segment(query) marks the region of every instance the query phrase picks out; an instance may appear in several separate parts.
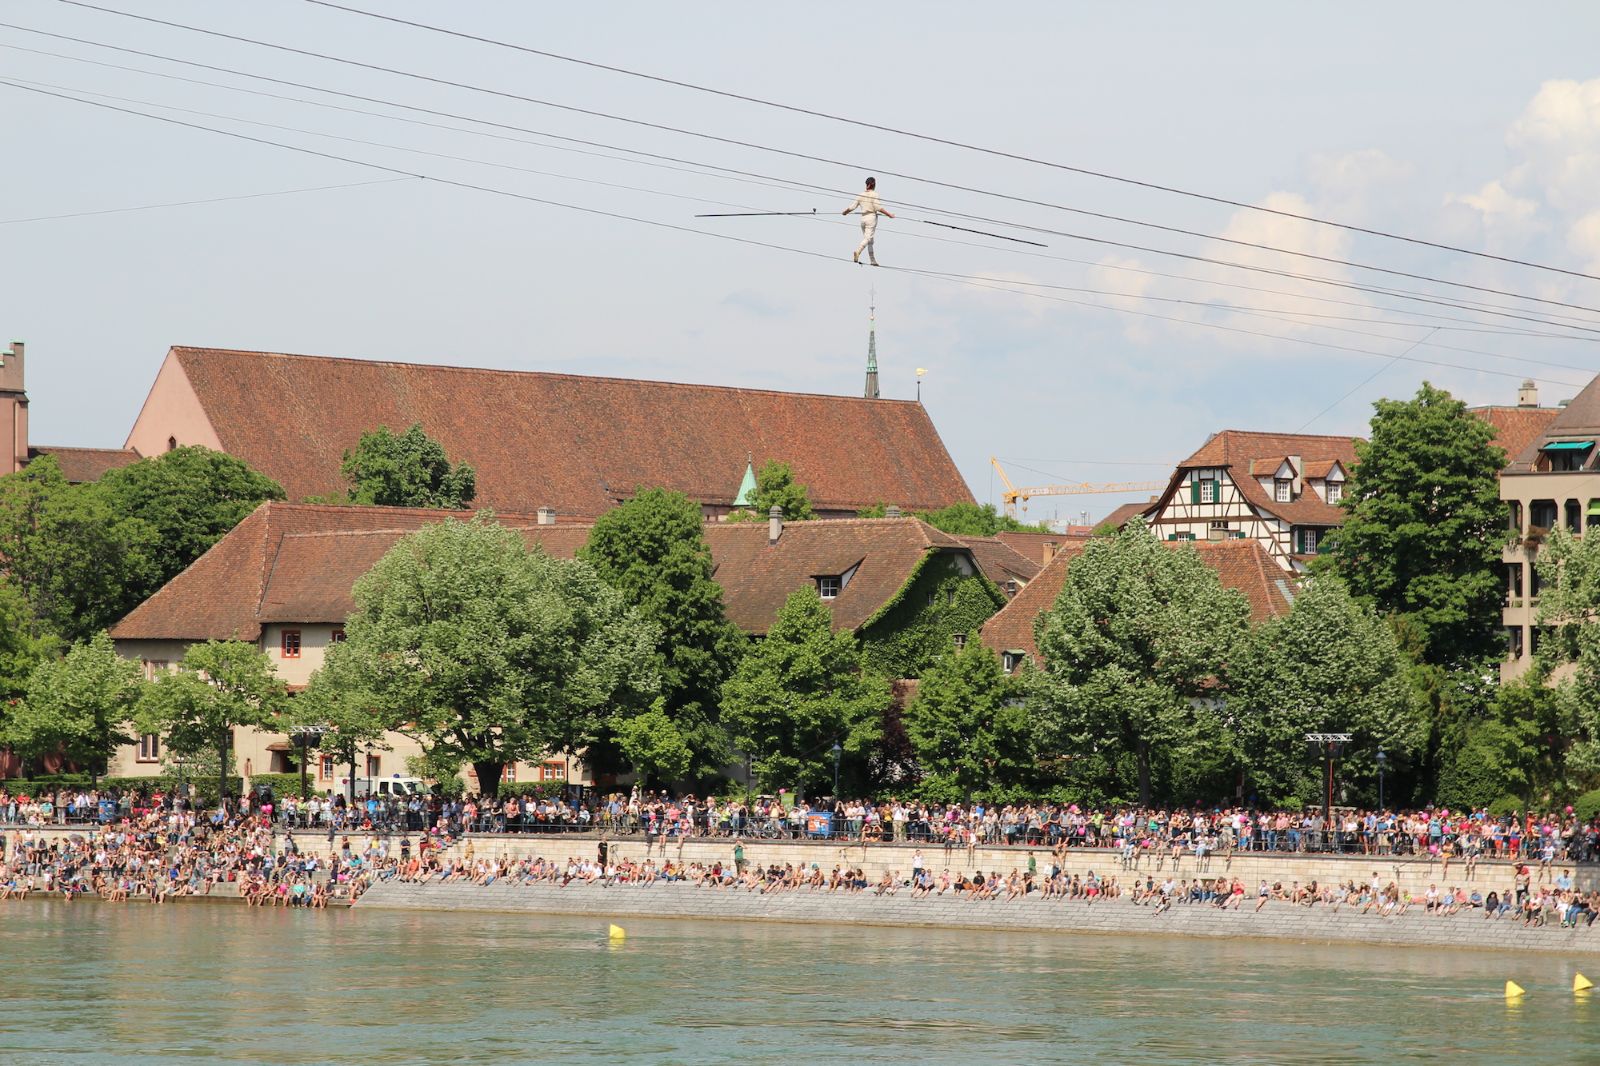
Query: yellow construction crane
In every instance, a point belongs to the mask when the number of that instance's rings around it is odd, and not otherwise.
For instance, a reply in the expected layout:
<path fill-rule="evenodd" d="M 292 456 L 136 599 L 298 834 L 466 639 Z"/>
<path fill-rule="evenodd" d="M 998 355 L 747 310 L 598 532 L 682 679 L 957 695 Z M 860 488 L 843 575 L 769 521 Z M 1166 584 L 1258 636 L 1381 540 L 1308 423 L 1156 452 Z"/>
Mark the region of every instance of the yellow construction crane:
<path fill-rule="evenodd" d="M 1019 501 L 1025 511 L 1028 499 L 1037 496 L 1056 496 L 1086 494 L 1105 494 L 1131 492 L 1156 491 L 1166 487 L 1166 482 L 1135 482 L 1097 483 L 1083 482 L 1018 488 L 1014 486 L 996 457 L 991 457 L 991 463 L 1005 488 L 1002 494 L 1005 513 L 1012 518 L 1017 518 Z"/>

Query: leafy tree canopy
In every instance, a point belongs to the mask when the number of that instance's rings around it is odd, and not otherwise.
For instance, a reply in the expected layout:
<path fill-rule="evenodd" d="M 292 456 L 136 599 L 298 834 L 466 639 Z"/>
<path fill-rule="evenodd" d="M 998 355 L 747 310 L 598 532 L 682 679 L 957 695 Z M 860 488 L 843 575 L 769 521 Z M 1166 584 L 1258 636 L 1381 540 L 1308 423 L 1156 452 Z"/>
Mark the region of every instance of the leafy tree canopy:
<path fill-rule="evenodd" d="M 1204 731 L 1215 726 L 1198 700 L 1210 694 L 1209 686 L 1223 676 L 1230 655 L 1245 635 L 1250 611 L 1242 593 L 1224 588 L 1191 547 L 1171 548 L 1153 538 L 1137 519 L 1113 537 L 1091 539 L 1082 554 L 1072 561 L 1056 604 L 1035 622 L 1035 637 L 1046 667 L 1033 676 L 1031 698 L 1040 755 L 1132 759 L 1141 804 L 1152 800 L 1152 769 L 1158 759 L 1171 760 L 1196 747 Z"/>
<path fill-rule="evenodd" d="M 283 488 L 233 456 L 198 446 L 185 446 L 105 474 L 90 490 L 102 496 L 114 514 L 144 522 L 155 534 L 148 550 L 152 566 L 148 587 L 139 590 L 140 601 L 187 567 L 264 501 L 285 499 Z"/>
<path fill-rule="evenodd" d="M 1356 443 L 1358 462 L 1341 505 L 1347 513 L 1343 525 L 1330 534 L 1321 564 L 1343 578 L 1353 594 L 1385 613 L 1407 618 L 1419 631 L 1423 660 L 1445 664 L 1476 662 L 1496 655 L 1501 593 L 1497 572 L 1503 543 L 1504 509 L 1498 498 L 1497 475 L 1505 454 L 1492 444 L 1494 430 L 1450 394 L 1424 383 L 1411 401 L 1378 400 L 1368 441 Z"/>
<path fill-rule="evenodd" d="M 1003 531 L 1039 532 L 1044 528 L 1042 523 L 1029 525 L 998 511 L 993 504 L 956 503 L 935 511 L 918 512 L 917 516 L 936 528 L 953 535 L 970 536 L 990 536 Z"/>
<path fill-rule="evenodd" d="M 23 470 L 0 478 L 0 556 L 5 559 L 9 580 L 28 602 L 32 636 L 57 635 L 69 641 L 83 640 L 119 619 L 156 586 L 157 530 L 142 519 L 117 511 L 95 485 L 68 485 L 52 456 L 46 455 L 34 460 Z"/>
<path fill-rule="evenodd" d="M 754 774 L 763 787 L 830 792 L 833 766 L 831 748 L 835 742 L 854 757 L 864 756 L 880 737 L 883 712 L 889 701 L 888 682 L 862 673 L 855 639 L 849 632 L 833 632 L 830 613 L 813 589 L 800 589 L 789 597 L 767 635 L 745 656 L 723 689 L 723 719 L 736 747 L 749 756 Z"/>
<path fill-rule="evenodd" d="M 189 646 L 178 670 L 160 675 L 143 689 L 133 717 L 141 732 L 160 734 L 173 754 L 191 757 L 209 749 L 216 752 L 219 774 L 225 775 L 231 763 L 229 753 L 235 728 L 260 728 L 273 723 L 285 706 L 287 691 L 268 657 L 250 642 L 213 640 Z M 225 779 L 218 786 L 226 792 Z"/>
<path fill-rule="evenodd" d="M 612 718 L 647 705 L 659 689 L 655 650 L 660 634 L 654 625 L 639 618 L 587 562 L 555 559 L 525 547 L 520 536 L 483 513 L 470 522 L 448 520 L 410 534 L 391 549 L 355 586 L 356 610 L 346 624 L 347 639 L 330 654 L 330 667 L 351 672 L 346 684 L 369 700 L 381 723 L 421 742 L 436 773 L 473 764 L 482 792 L 494 795 L 506 764 L 584 748 L 612 726 Z"/>
<path fill-rule="evenodd" d="M 623 755 L 640 775 L 643 782 L 678 780 L 687 775 L 693 762 L 693 754 L 678 726 L 664 709 L 662 700 L 658 699 L 649 710 L 620 722 L 616 727 L 617 741 Z"/>
<path fill-rule="evenodd" d="M 809 520 L 815 517 L 806 486 L 796 482 L 790 464 L 777 460 L 767 460 L 756 474 L 756 489 L 753 494 L 749 509 L 732 512 L 728 517 L 728 521 L 766 521 L 773 506 L 781 507 L 785 519 L 790 521 Z"/>
<path fill-rule="evenodd" d="M 1356 601 L 1336 578 L 1326 577 L 1313 581 L 1299 594 L 1288 617 L 1265 622 L 1242 644 L 1230 667 L 1229 717 L 1234 720 L 1250 786 L 1265 804 L 1311 803 L 1322 793 L 1320 760 L 1303 739 L 1308 732 L 1347 732 L 1355 736 L 1341 763 L 1340 779 L 1347 784 L 1366 785 L 1376 777 L 1375 752 L 1383 748 L 1394 770 L 1420 749 L 1426 733 L 1425 712 L 1406 676 L 1406 662 L 1391 628 L 1370 608 Z"/>
<path fill-rule="evenodd" d="M 745 637 L 726 619 L 720 586 L 714 581 L 711 554 L 704 538 L 700 506 L 681 493 L 651 488 L 597 519 L 581 555 L 642 619 L 656 626 L 660 635 L 656 646 L 661 677 L 661 708 L 692 755 L 686 772 L 700 780 L 716 774 L 726 765 L 729 751 L 726 736 L 719 724 L 719 692 L 745 648 Z"/>
<path fill-rule="evenodd" d="M 1005 673 L 997 656 L 971 633 L 962 648 L 947 655 L 923 674 L 916 697 L 905 712 L 905 726 L 921 767 L 928 775 L 923 788 L 930 797 L 950 801 L 966 801 L 975 797 L 1020 790 L 1027 785 L 1032 763 L 1028 717 L 1017 687 Z"/>
<path fill-rule="evenodd" d="M 124 727 L 131 717 L 143 685 L 139 664 L 118 656 L 110 638 L 102 630 L 85 642 L 72 647 L 64 657 L 40 663 L 28 681 L 26 698 L 13 709 L 4 727 L 3 740 L 27 760 L 59 753 L 74 765 L 101 776 L 116 746 L 134 741 Z"/>
<path fill-rule="evenodd" d="M 358 505 L 448 509 L 464 509 L 475 497 L 476 485 L 474 468 L 463 462 L 452 466 L 442 446 L 426 434 L 419 424 L 414 424 L 401 434 L 394 434 L 385 426 L 363 434 L 354 450 L 345 452 L 340 472 L 352 483 L 347 502 Z"/>

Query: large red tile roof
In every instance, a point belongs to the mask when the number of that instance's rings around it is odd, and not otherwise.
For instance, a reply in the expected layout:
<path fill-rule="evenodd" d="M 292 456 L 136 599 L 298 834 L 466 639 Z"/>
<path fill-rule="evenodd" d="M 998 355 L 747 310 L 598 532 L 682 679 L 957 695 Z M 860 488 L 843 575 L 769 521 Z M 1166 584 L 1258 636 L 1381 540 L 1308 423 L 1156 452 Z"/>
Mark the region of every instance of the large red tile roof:
<path fill-rule="evenodd" d="M 1192 455 L 1180 463 L 1168 490 L 1175 490 L 1182 470 L 1198 468 L 1231 468 L 1233 482 L 1247 501 L 1258 510 L 1297 525 L 1339 525 L 1345 516 L 1341 508 L 1326 503 L 1309 490 L 1304 490 L 1296 500 L 1286 503 L 1276 502 L 1255 478 L 1269 473 L 1290 456 L 1298 456 L 1305 471 L 1316 469 L 1326 474 L 1336 460 L 1347 474 L 1356 466 L 1355 437 L 1273 433 L 1233 430 L 1225 430 L 1214 434 Z"/>
<path fill-rule="evenodd" d="M 111 629 L 115 639 L 259 639 L 263 623 L 339 623 L 353 611 L 352 589 L 357 579 L 407 533 L 448 517 L 469 518 L 461 512 L 270 503 L 263 504 L 211 550 Z M 768 523 L 713 523 L 704 528 L 728 618 L 747 633 L 764 634 L 790 593 L 815 586 L 816 577 L 853 574 L 830 605 L 836 628 L 859 629 L 904 586 L 923 557 L 934 551 L 971 552 L 961 541 L 913 518 L 825 520 L 786 523 L 777 544 L 769 544 Z M 497 520 L 556 557 L 572 558 L 588 540 L 589 524 L 538 525 L 536 515 L 506 513 Z"/>
<path fill-rule="evenodd" d="M 1196 550 L 1204 563 L 1216 571 L 1223 586 L 1243 591 L 1250 605 L 1252 621 L 1256 623 L 1288 613 L 1293 601 L 1294 584 L 1258 542 L 1247 539 L 1212 542 L 1170 543 L 1172 550 Z M 1026 587 L 983 626 L 980 637 L 995 652 L 1024 652 L 1036 661 L 1040 658 L 1034 638 L 1034 624 L 1040 615 L 1053 607 L 1063 587 L 1070 562 L 1082 553 L 1085 541 L 1065 549 Z"/>
<path fill-rule="evenodd" d="M 1561 412 L 1559 408 L 1508 406 L 1489 406 L 1469 409 L 1472 414 L 1488 423 L 1496 431 L 1492 443 L 1504 450 L 1507 466 L 1517 460 L 1529 446 L 1542 437 Z"/>
<path fill-rule="evenodd" d="M 37 446 L 30 449 L 30 461 L 44 455 L 48 455 L 54 458 L 64 478 L 70 483 L 78 484 L 96 481 L 107 472 L 131 465 L 141 458 L 137 452 L 131 449 L 102 449 L 56 446 Z"/>
<path fill-rule="evenodd" d="M 363 433 L 382 425 L 398 431 L 416 423 L 442 444 L 451 460 L 469 462 L 477 472 L 477 505 L 524 512 L 547 506 L 569 514 L 598 515 L 643 486 L 680 490 L 702 503 L 731 505 L 749 459 L 787 461 L 820 510 L 849 511 L 882 503 L 926 511 L 973 499 L 924 409 L 919 403 L 548 373 L 520 372 L 197 348 L 171 349 L 224 449 L 283 485 L 292 500 L 335 493 L 347 487 L 339 472 L 342 455 Z"/>

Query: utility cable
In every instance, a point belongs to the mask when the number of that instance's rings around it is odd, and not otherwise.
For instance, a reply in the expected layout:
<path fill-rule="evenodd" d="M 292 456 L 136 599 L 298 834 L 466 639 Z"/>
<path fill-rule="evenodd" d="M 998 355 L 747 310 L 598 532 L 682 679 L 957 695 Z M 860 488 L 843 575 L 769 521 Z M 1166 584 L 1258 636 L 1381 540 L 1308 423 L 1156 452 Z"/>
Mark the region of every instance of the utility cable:
<path fill-rule="evenodd" d="M 64 4 L 231 41 L 494 96 L 689 137 L 831 165 L 870 171 L 937 187 L 1078 214 L 1103 220 L 1153 229 L 1351 268 L 1505 297 L 1600 314 L 1600 308 L 1519 293 L 1334 257 L 1299 251 L 1033 199 L 810 154 L 538 98 L 252 38 L 74 0 L 56 0 Z"/>
<path fill-rule="evenodd" d="M 843 262 L 839 257 L 811 250 L 713 232 L 469 182 L 432 175 L 214 127 L 26 85 L 0 78 L 0 84 L 32 93 L 319 158 L 373 169 L 403 177 L 420 178 L 446 186 L 482 192 L 610 219 L 629 222 L 833 262 Z M 1408 362 L 1517 379 L 1524 375 L 1404 355 L 1397 357 L 1382 352 L 1312 339 L 1204 322 L 995 285 L 975 280 L 965 281 L 906 267 L 888 267 L 889 271 L 1059 302 L 1183 324 L 1381 358 L 1403 358 Z M 1540 379 L 1564 387 L 1580 387 L 1580 383 Z"/>
<path fill-rule="evenodd" d="M 1296 432 L 1301 432 L 1333 410 L 1384 372 L 1396 364 L 1403 356 L 1408 354 L 1418 346 L 1423 344 L 1436 330 L 1430 330 L 1427 334 L 1416 340 L 1399 354 L 1380 366 L 1359 383 L 1299 427 Z"/>
<path fill-rule="evenodd" d="M 849 196 L 847 192 L 738 169 L 717 166 L 713 164 L 613 145 L 467 116 L 327 88 L 159 54 L 82 38 L 0 22 L 0 26 L 48 37 L 162 61 L 330 95 L 425 114 L 538 136 L 641 156 L 653 160 L 662 160 L 702 169 L 683 171 L 687 173 L 701 173 L 708 170 L 755 180 L 751 183 L 800 191 L 817 191 Z M 1364 293 L 1417 302 L 1478 314 L 1523 321 L 1558 329 L 1576 329 L 1600 335 L 1600 329 L 1591 329 L 1582 324 L 1594 320 L 1579 320 L 1554 312 L 1544 312 L 1544 317 L 1519 314 L 1504 305 L 1490 304 L 1459 298 L 1448 300 L 1412 290 L 1388 288 L 1226 260 L 1094 237 L 1087 235 L 1000 220 L 923 205 L 909 204 L 913 208 L 936 211 L 947 216 L 1052 234 L 1080 241 L 1198 262 Z M 519 138 L 507 138 L 479 131 L 468 130 L 331 104 L 324 101 L 308 100 L 213 82 L 101 62 L 80 57 L 62 55 L 9 45 L 0 45 L 16 50 L 142 74 L 154 77 L 219 88 L 229 91 L 289 101 L 403 122 L 414 122 L 422 125 L 474 135 L 527 143 Z M 1020 251 L 1016 253 L 1100 268 L 1132 272 L 1205 284 L 1256 291 L 1367 308 L 1372 305 L 1245 285 L 1235 282 L 1200 279 L 1140 268 L 1097 263 L 1060 256 Z M 1522 335 L 1544 336 L 1575 340 L 1590 339 L 1557 334 L 1546 334 L 1523 330 Z M 540 145 L 551 149 L 597 155 L 601 158 L 616 159 L 620 157 L 584 152 L 555 145 Z M 1413 310 L 1409 313 L 1456 322 L 1471 322 L 1475 320 L 1456 319 Z M 659 166 L 659 163 L 622 159 L 646 166 Z M 1399 309 L 1379 307 L 1375 309 L 1395 311 Z M 739 177 L 731 177 L 726 180 L 743 180 Z M 679 168 L 668 166 L 663 169 L 674 170 Z"/>
<path fill-rule="evenodd" d="M 568 63 L 812 117 L 1100 179 L 1240 209 L 1248 210 L 1406 243 L 1600 282 L 1600 276 L 1555 266 L 1500 255 L 1282 209 L 1277 209 L 1183 188 L 1062 163 L 789 104 L 522 45 L 324 0 L 303 0 L 314 5 Z M 60 0 L 73 6 L 125 14 L 76 0 Z"/>
<path fill-rule="evenodd" d="M 268 122 L 30 80 L 12 79 L 13 85 L 50 89 L 222 121 L 239 123 L 307 136 L 318 137 L 369 147 L 506 170 L 632 192 L 725 207 L 748 208 L 742 211 L 698 214 L 694 217 L 798 216 L 837 225 L 849 225 L 836 218 L 818 216 L 815 210 L 798 212 L 757 211 L 745 205 L 532 168 Z M 1224 311 L 1281 322 L 1280 315 L 1349 320 L 1349 316 L 1329 316 L 1308 312 L 1242 306 L 1215 301 L 1178 298 L 1030 281 L 1014 281 L 1010 284 L 1088 295 L 1180 305 L 1208 311 Z M 1433 344 L 1439 348 L 1520 363 L 1591 373 L 1593 368 L 1460 346 Z M 1390 334 L 1312 322 L 1313 327 L 1359 336 L 1388 340 L 1399 339 Z M 924 269 L 924 274 L 965 281 L 993 281 L 1002 279 Z M 1362 320 L 1371 324 L 1420 327 L 1425 324 Z M 1430 337 L 1439 327 L 1430 329 Z"/>
<path fill-rule="evenodd" d="M 106 215 L 168 209 L 321 192 L 341 190 L 410 181 L 414 178 L 395 177 L 370 181 L 282 190 L 172 202 L 105 209 L 80 211 L 62 214 L 8 219 L 0 219 L 0 225 L 8 225 L 63 220 Z"/>

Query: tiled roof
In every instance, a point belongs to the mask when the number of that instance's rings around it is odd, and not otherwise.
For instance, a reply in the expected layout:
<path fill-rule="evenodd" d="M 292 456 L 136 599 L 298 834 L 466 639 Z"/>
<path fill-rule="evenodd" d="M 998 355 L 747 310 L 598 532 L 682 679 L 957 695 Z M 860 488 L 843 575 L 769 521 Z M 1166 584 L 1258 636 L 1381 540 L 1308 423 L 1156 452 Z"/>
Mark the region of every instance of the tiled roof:
<path fill-rule="evenodd" d="M 923 511 L 973 499 L 923 407 L 918 403 L 560 374 L 472 369 L 362 360 L 179 347 L 171 349 L 224 449 L 283 485 L 292 500 L 346 489 L 339 470 L 343 453 L 379 424 L 399 431 L 415 423 L 440 442 L 451 460 L 471 463 L 477 475 L 478 505 L 523 512 L 547 505 L 563 513 L 597 515 L 643 486 L 680 490 L 702 503 L 732 505 L 749 457 L 787 461 L 820 510 L 855 510 L 883 502 Z"/>
<path fill-rule="evenodd" d="M 1347 473 L 1356 465 L 1355 438 L 1349 437 L 1226 430 L 1215 434 L 1195 453 L 1178 465 L 1179 470 L 1194 468 L 1229 468 L 1234 482 L 1245 499 L 1260 512 L 1276 516 L 1292 524 L 1315 525 L 1339 525 L 1345 515 L 1339 507 L 1327 504 L 1311 489 L 1303 487 L 1299 498 L 1289 503 L 1277 503 L 1255 478 L 1269 474 L 1281 461 L 1290 456 L 1298 456 L 1306 469 L 1338 461 Z M 1169 492 L 1176 488 L 1178 480 L 1175 476 Z"/>
<path fill-rule="evenodd" d="M 1094 528 L 1099 529 L 1120 529 L 1124 526 L 1134 517 L 1146 514 L 1155 504 L 1147 501 L 1123 504 L 1112 512 Z"/>
<path fill-rule="evenodd" d="M 1248 464 L 1261 459 L 1283 458 L 1294 454 L 1305 461 L 1339 459 L 1347 469 L 1355 465 L 1354 438 L 1338 436 L 1275 433 L 1233 430 L 1225 430 L 1214 434 L 1192 455 L 1178 464 L 1179 468 L 1241 466 L 1249 470 Z"/>
<path fill-rule="evenodd" d="M 1034 579 L 1042 566 L 998 538 L 959 536 L 958 540 L 970 551 L 981 572 L 992 582 L 1004 590 L 1008 581 L 1014 581 L 1020 586 Z"/>
<path fill-rule="evenodd" d="M 288 593 L 272 593 L 273 580 L 310 585 L 316 575 L 293 568 L 310 559 L 297 537 L 315 534 L 391 531 L 409 532 L 449 515 L 469 519 L 470 513 L 418 509 L 349 507 L 264 502 L 202 556 L 112 627 L 111 636 L 120 639 L 258 639 L 263 620 L 283 620 L 274 609 L 272 619 L 262 617 L 269 601 L 283 602 Z M 537 521 L 534 515 L 503 515 L 502 522 Z M 349 536 L 341 543 L 352 552 L 358 551 L 358 539 Z M 322 558 L 343 559 L 346 555 L 328 548 Z M 304 621 L 336 621 L 340 618 L 308 618 Z M 282 557 L 287 543 L 290 557 Z M 333 595 L 319 589 L 317 596 Z"/>
<path fill-rule="evenodd" d="M 1172 550 L 1196 549 L 1202 561 L 1216 571 L 1223 586 L 1243 591 L 1250 605 L 1252 623 L 1287 614 L 1293 602 L 1294 584 L 1257 541 L 1244 539 L 1214 542 L 1170 543 Z M 1064 551 L 1009 603 L 983 626 L 980 637 L 994 652 L 1021 651 L 1036 660 L 1040 657 L 1034 639 L 1034 624 L 1039 615 L 1053 607 L 1064 584 L 1068 566 L 1083 551 L 1083 545 L 1074 545 L 1071 551 Z"/>
<path fill-rule="evenodd" d="M 141 458 L 137 452 L 131 449 L 102 449 L 49 446 L 37 446 L 29 449 L 30 461 L 43 455 L 50 455 L 55 459 L 65 479 L 70 483 L 84 483 L 96 481 L 108 471 L 130 466 Z"/>
<path fill-rule="evenodd" d="M 111 629 L 116 639 L 257 639 L 265 622 L 337 623 L 346 619 L 353 608 L 352 590 L 356 580 L 405 534 L 446 517 L 469 518 L 462 512 L 268 503 L 262 505 L 204 556 Z M 858 628 L 903 587 L 919 561 L 931 551 L 969 551 L 960 541 L 914 518 L 825 520 L 786 523 L 776 546 L 768 543 L 768 523 L 713 523 L 704 528 L 729 619 L 747 633 L 764 634 L 788 596 L 796 589 L 814 587 L 817 576 L 840 576 L 856 568 L 831 605 L 836 628 Z M 556 557 L 572 558 L 587 541 L 590 525 L 538 525 L 533 514 L 500 514 L 498 520 Z"/>
<path fill-rule="evenodd" d="M 1083 539 L 1080 535 L 1045 532 L 1002 531 L 995 534 L 995 538 L 1036 564 L 1043 566 L 1055 552 L 1070 541 Z"/>
<path fill-rule="evenodd" d="M 1537 454 L 1536 444 L 1548 433 L 1554 431 L 1554 424 L 1564 411 L 1572 409 L 1570 404 L 1567 409 L 1532 407 L 1493 406 L 1468 409 L 1471 413 L 1489 423 L 1495 431 L 1493 442 L 1505 452 L 1507 467 L 1515 466 L 1520 459 L 1530 462 Z"/>

